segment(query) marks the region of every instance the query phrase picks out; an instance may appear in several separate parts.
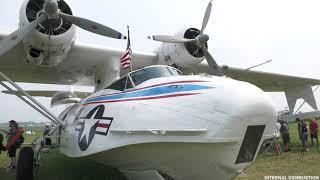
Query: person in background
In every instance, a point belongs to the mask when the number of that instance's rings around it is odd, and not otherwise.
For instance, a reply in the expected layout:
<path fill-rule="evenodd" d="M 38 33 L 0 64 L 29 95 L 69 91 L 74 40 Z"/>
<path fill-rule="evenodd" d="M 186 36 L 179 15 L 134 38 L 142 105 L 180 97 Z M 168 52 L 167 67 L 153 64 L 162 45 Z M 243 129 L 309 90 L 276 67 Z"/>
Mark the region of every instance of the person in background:
<path fill-rule="evenodd" d="M 280 120 L 277 120 L 276 126 L 275 139 L 276 137 L 275 142 L 275 147 L 277 155 L 280 155 L 281 153 L 281 147 L 279 143 L 279 140 L 278 140 L 280 136 L 280 131 L 281 125 Z"/>
<path fill-rule="evenodd" d="M 10 147 L 7 147 L 8 154 L 11 161 L 10 166 L 9 164 L 8 168 L 15 169 L 16 167 L 16 153 L 17 147 L 18 149 L 17 143 L 13 143 Z M 16 121 L 12 120 L 10 120 L 9 123 L 9 131 L 7 133 L 7 141 L 10 142 L 14 136 L 18 133 L 19 129 L 18 128 L 18 123 Z"/>
<path fill-rule="evenodd" d="M 43 134 L 43 136 L 49 135 L 50 130 L 51 132 L 50 124 L 46 124 Z M 52 145 L 52 142 L 50 137 L 45 137 L 45 145 L 50 146 Z"/>
<path fill-rule="evenodd" d="M 305 151 L 306 151 L 310 150 L 308 148 L 308 135 L 309 137 L 308 127 L 306 123 L 304 121 L 302 127 L 301 131 L 302 133 L 303 147 Z"/>
<path fill-rule="evenodd" d="M 316 139 L 316 143 L 317 147 L 319 146 L 318 139 L 318 125 L 316 120 L 314 119 L 316 118 L 312 118 L 310 122 L 310 131 L 311 145 L 313 146 L 314 144 L 313 139 Z"/>
<path fill-rule="evenodd" d="M 300 118 L 296 118 L 296 120 L 298 127 L 298 131 L 300 142 L 301 140 L 302 147 L 304 147 L 304 144 L 302 136 L 302 127 L 303 123 L 301 119 Z"/>
<path fill-rule="evenodd" d="M 6 149 L 4 145 L 3 144 L 3 136 L 0 132 L 0 153 L 1 155 L 2 151 L 6 151 Z"/>
<path fill-rule="evenodd" d="M 281 120 L 280 123 L 281 124 L 280 131 L 283 141 L 285 148 L 284 152 L 286 152 L 290 151 L 289 144 L 290 146 L 290 142 L 289 129 L 287 123 L 283 120 Z"/>

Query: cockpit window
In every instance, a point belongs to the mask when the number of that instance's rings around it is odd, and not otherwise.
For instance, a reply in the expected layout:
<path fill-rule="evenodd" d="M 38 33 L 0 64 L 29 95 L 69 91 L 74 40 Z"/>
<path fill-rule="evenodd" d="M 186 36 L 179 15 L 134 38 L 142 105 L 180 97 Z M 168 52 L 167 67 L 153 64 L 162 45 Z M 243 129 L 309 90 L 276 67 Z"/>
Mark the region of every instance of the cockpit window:
<path fill-rule="evenodd" d="M 128 74 L 124 77 L 114 82 L 109 86 L 104 89 L 111 89 L 121 91 L 123 91 L 127 89 L 133 88 L 138 85 L 150 79 L 158 78 L 161 77 L 165 77 L 178 76 L 182 74 L 180 71 L 170 66 L 156 65 L 157 66 L 146 67 L 132 72 Z"/>
<path fill-rule="evenodd" d="M 126 89 L 134 88 L 133 87 L 133 86 L 128 76 L 126 76 L 118 80 L 112 84 L 108 87 L 105 89 L 112 89 L 116 90 L 123 91 Z"/>
<path fill-rule="evenodd" d="M 169 69 L 173 76 L 178 76 L 183 74 L 178 70 L 174 68 L 170 67 L 166 67 Z"/>
<path fill-rule="evenodd" d="M 150 79 L 162 77 L 169 77 L 174 75 L 175 73 L 170 71 L 167 67 L 163 66 L 164 67 L 159 66 L 155 66 L 155 67 L 144 68 L 139 70 L 132 73 L 131 74 L 131 78 L 133 82 L 136 86 Z"/>

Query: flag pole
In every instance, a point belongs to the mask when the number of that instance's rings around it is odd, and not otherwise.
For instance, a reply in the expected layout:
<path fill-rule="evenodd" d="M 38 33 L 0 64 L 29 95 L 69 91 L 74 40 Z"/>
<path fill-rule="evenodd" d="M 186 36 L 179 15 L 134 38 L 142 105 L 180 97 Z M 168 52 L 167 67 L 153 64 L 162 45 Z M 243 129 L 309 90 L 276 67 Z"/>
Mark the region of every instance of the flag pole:
<path fill-rule="evenodd" d="M 133 63 L 132 58 L 132 47 L 130 39 L 129 25 L 127 25 L 127 31 L 128 35 L 127 33 L 128 37 L 128 45 L 130 48 L 131 54 L 130 52 L 131 56 L 130 69 L 130 73 L 132 70 L 132 61 Z"/>
<path fill-rule="evenodd" d="M 132 58 L 132 52 L 130 38 L 129 26 L 127 24 L 127 34 L 128 32 L 127 46 L 126 50 L 122 56 L 120 57 L 120 61 L 122 65 L 124 70 L 128 71 L 127 69 L 130 67 L 129 71 L 131 72 L 132 70 L 132 66 L 131 62 Z"/>

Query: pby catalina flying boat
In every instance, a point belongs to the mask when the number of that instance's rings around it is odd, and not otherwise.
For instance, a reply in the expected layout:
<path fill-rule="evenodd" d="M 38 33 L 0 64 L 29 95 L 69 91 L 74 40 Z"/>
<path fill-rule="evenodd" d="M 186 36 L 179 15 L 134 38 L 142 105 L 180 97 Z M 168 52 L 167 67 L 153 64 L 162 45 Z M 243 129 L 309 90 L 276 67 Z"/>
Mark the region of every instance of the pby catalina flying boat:
<path fill-rule="evenodd" d="M 57 126 L 52 132 L 57 131 L 58 142 L 61 152 L 71 157 L 81 157 L 86 156 L 98 162 L 119 168 L 129 179 L 138 180 L 160 180 L 173 178 L 178 180 L 199 179 L 231 179 L 251 164 L 254 160 L 263 141 L 273 137 L 275 120 L 277 113 L 270 99 L 262 90 L 251 84 L 244 82 L 217 76 L 209 77 L 194 75 L 181 75 L 180 71 L 170 66 L 160 65 L 154 65 L 132 71 L 107 87 L 94 93 L 71 106 L 61 113 L 59 117 L 50 114 L 46 114 Z M 19 154 L 19 161 L 17 167 L 17 179 L 31 179 L 32 175 L 33 155 L 38 163 L 41 149 L 41 138 L 35 144 L 34 151 L 29 147 L 22 148 Z M 53 99 L 53 103 L 69 98 L 68 94 L 60 94 Z M 6 78 L 6 80 L 19 89 L 15 83 Z M 44 107 L 41 112 L 49 112 Z"/>
<path fill-rule="evenodd" d="M 263 141 L 273 137 L 276 115 L 274 105 L 262 90 L 271 91 L 285 91 L 290 109 L 291 110 L 298 98 L 303 98 L 313 107 L 317 109 L 311 86 L 320 84 L 320 80 L 282 75 L 227 67 L 219 67 L 208 51 L 208 36 L 204 31 L 209 20 L 212 3 L 208 4 L 201 29 L 189 28 L 178 33 L 174 36 L 160 35 L 151 36 L 150 39 L 164 42 L 155 53 L 133 52 L 132 64 L 134 71 L 124 74 L 119 78 L 121 68 L 119 58 L 125 51 L 109 48 L 75 44 L 75 26 L 109 37 L 125 39 L 121 33 L 102 25 L 73 15 L 71 9 L 66 2 L 53 0 L 26 0 L 20 10 L 20 26 L 18 30 L 9 35 L 3 33 L 0 45 L 0 76 L 19 91 L 15 91 L 5 83 L 0 82 L 3 86 L 23 100 L 51 121 L 57 126 L 50 132 L 56 134 L 61 152 L 71 157 L 81 157 L 86 156 L 99 162 L 117 167 L 130 179 L 184 179 L 230 179 L 252 164 Z M 30 94 L 53 95 L 49 92 L 34 91 L 27 93 L 14 82 L 91 85 L 95 87 L 95 92 L 81 99 L 71 92 L 60 92 L 52 96 L 52 105 L 74 103 L 57 117 L 33 98 Z M 17 169 L 17 179 L 32 179 L 32 167 L 40 162 L 41 143 L 42 137 L 34 142 L 34 148 L 26 147 L 21 149 Z M 216 76 L 208 77 L 197 75 L 182 75 L 181 70 L 184 74 L 205 72 Z M 201 63 L 205 58 L 208 63 Z"/>

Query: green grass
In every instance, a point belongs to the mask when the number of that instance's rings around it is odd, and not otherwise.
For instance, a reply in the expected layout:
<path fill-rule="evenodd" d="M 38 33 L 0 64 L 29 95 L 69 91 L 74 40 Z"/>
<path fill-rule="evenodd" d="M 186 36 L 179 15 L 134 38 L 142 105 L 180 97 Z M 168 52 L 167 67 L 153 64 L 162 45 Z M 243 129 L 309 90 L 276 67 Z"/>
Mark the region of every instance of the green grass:
<path fill-rule="evenodd" d="M 311 148 L 309 152 L 305 152 L 303 161 L 299 160 L 300 156 L 301 145 L 298 136 L 296 123 L 294 123 L 289 125 L 291 142 L 291 152 L 284 153 L 278 155 L 267 153 L 264 157 L 258 156 L 256 162 L 235 179 L 237 180 L 250 179 L 264 179 L 264 176 L 285 176 L 304 175 L 311 176 L 320 175 L 320 153 L 315 148 Z M 75 179 L 80 180 L 123 180 L 126 178 L 116 169 L 102 165 L 85 158 L 70 158 L 63 155 L 56 150 L 53 150 L 49 153 L 45 153 L 42 158 L 41 167 L 36 176 L 35 180 L 40 180 L 44 179 L 49 180 L 71 180 Z M 0 155 L 0 180 L 14 180 L 15 176 L 14 173 L 7 173 L 4 167 L 6 167 L 9 163 L 6 152 Z M 35 128 L 37 135 L 25 135 L 25 143 L 31 142 L 36 136 L 41 135 L 42 128 Z"/>

